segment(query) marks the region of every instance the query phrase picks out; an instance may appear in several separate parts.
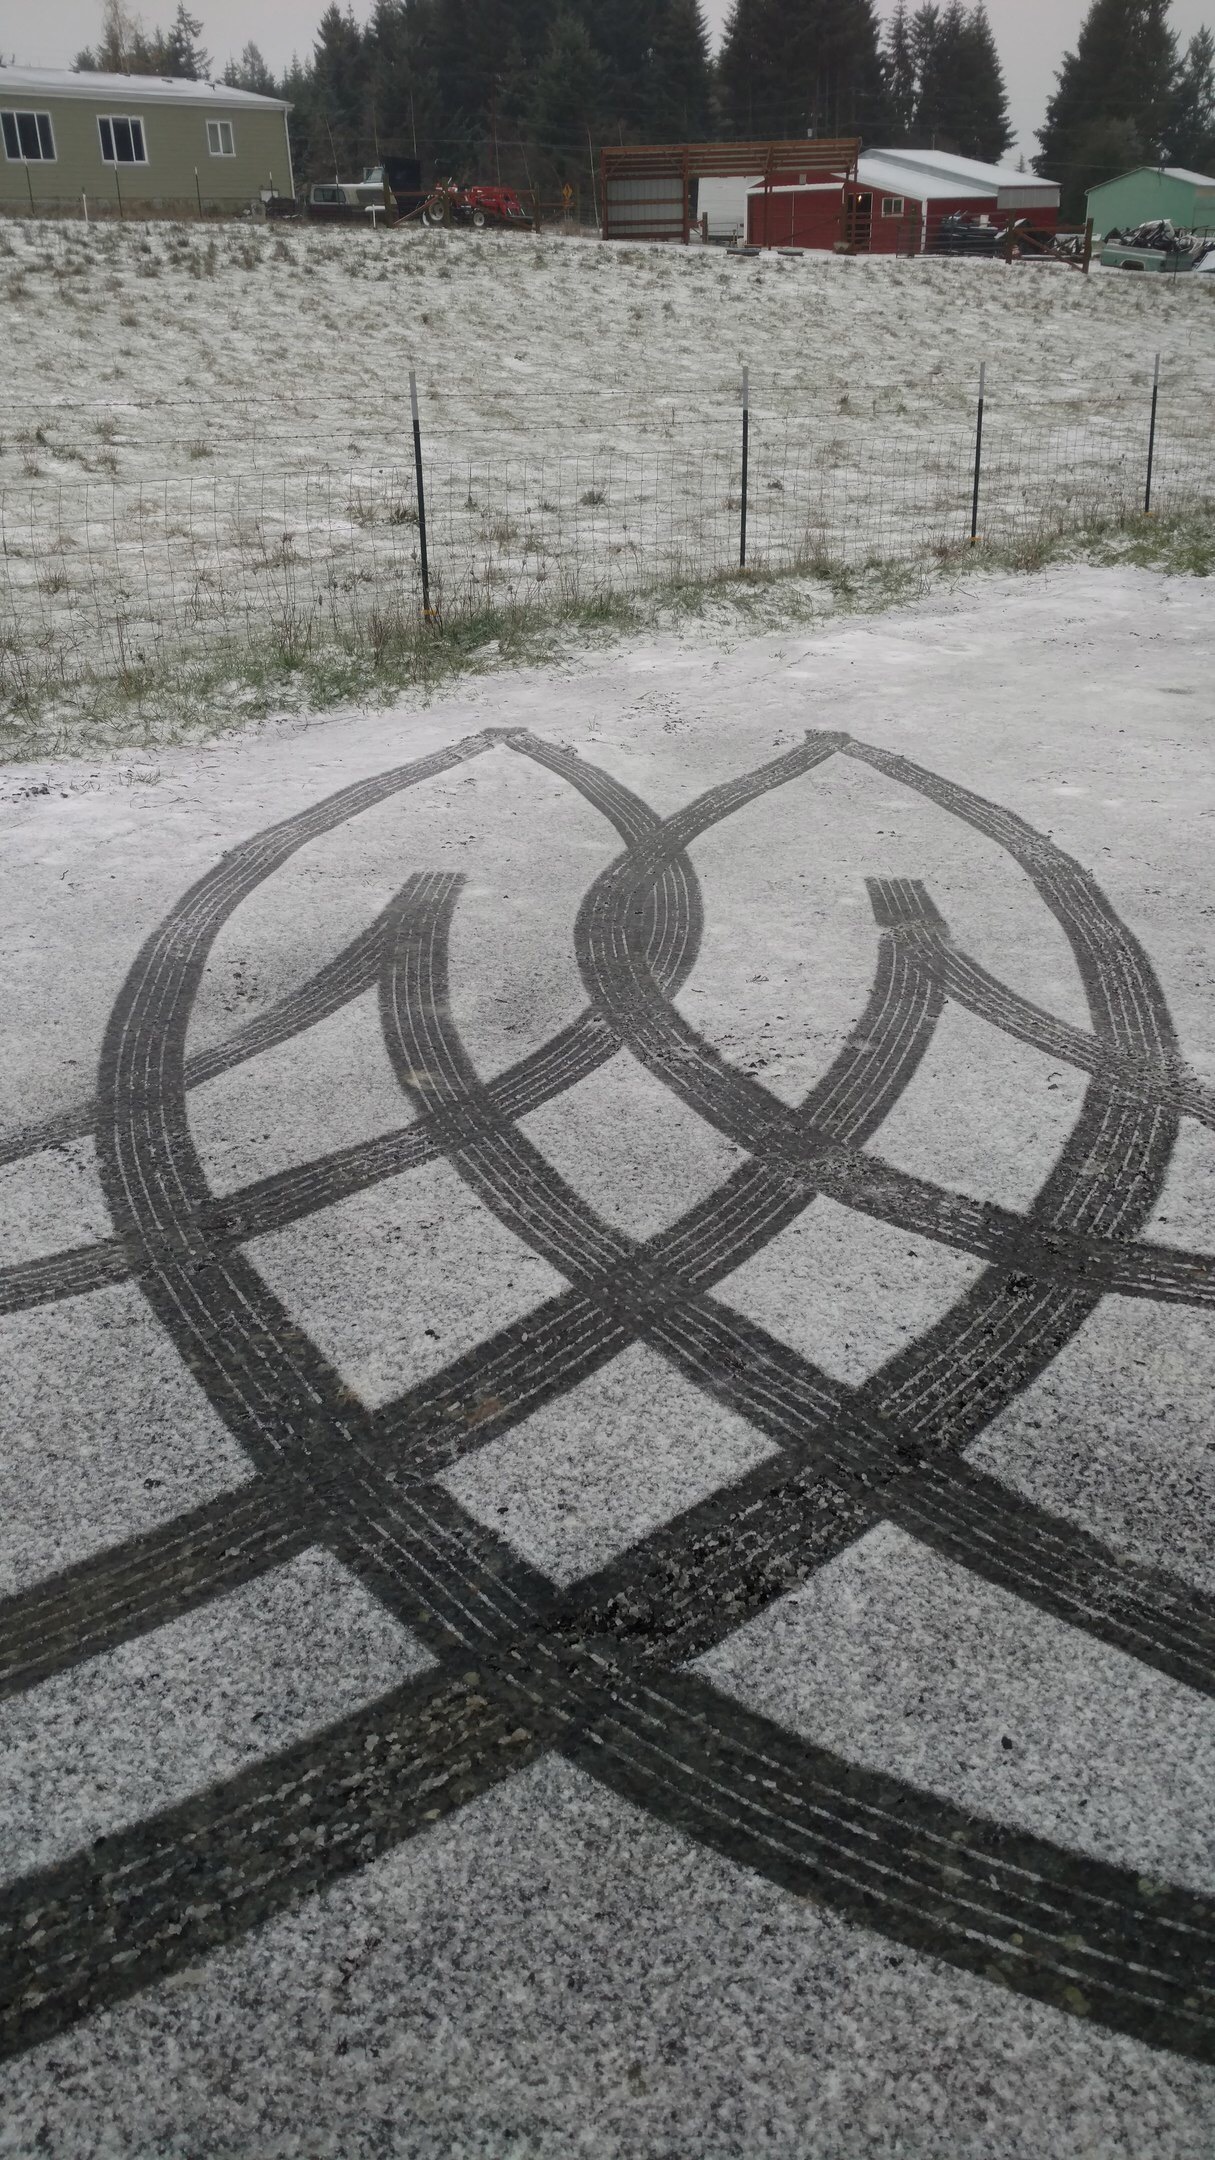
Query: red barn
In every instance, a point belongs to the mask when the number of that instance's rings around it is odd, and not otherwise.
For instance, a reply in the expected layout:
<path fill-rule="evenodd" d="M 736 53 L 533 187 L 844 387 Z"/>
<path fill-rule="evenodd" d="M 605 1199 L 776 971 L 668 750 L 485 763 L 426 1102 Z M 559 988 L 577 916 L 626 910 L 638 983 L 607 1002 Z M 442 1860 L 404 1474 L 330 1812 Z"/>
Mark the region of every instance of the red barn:
<path fill-rule="evenodd" d="M 790 169 L 749 190 L 747 200 L 747 239 L 750 246 L 831 249 L 848 237 L 846 211 L 856 183 L 842 172 L 828 175 Z"/>
<path fill-rule="evenodd" d="M 861 156 L 855 178 L 785 170 L 748 195 L 748 238 L 753 245 L 829 248 L 846 243 L 861 253 L 918 253 L 933 245 L 944 218 L 961 213 L 1002 226 L 1015 217 L 1028 218 L 1036 229 L 1053 231 L 1058 219 L 1059 186 L 1038 176 L 934 151 L 881 149 Z"/>

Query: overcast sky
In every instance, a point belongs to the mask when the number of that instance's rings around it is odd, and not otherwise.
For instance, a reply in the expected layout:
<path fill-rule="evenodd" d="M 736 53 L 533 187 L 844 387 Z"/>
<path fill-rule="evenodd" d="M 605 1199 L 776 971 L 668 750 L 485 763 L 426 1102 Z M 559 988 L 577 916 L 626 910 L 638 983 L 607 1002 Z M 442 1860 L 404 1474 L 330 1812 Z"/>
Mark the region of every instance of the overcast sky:
<path fill-rule="evenodd" d="M 1088 0 L 988 0 L 988 8 L 1005 68 L 1015 126 L 1027 155 L 1036 149 L 1032 132 L 1040 122 L 1061 54 L 1074 40 Z M 283 68 L 293 52 L 306 53 L 325 0 L 192 0 L 193 11 L 204 19 L 205 43 L 220 67 L 251 38 L 259 44 L 273 68 Z M 95 36 L 100 11 L 98 0 L 0 0 L 0 52 L 25 64 L 67 65 L 77 50 Z M 1172 19 L 1180 39 L 1187 39 L 1204 19 L 1215 19 L 1215 0 L 1173 0 Z M 171 19 L 177 0 L 149 0 L 142 11 L 149 22 Z M 716 39 L 730 0 L 706 0 L 706 12 Z M 354 14 L 365 19 L 371 0 L 354 0 Z M 895 0 L 879 0 L 884 15 L 890 12 Z"/>

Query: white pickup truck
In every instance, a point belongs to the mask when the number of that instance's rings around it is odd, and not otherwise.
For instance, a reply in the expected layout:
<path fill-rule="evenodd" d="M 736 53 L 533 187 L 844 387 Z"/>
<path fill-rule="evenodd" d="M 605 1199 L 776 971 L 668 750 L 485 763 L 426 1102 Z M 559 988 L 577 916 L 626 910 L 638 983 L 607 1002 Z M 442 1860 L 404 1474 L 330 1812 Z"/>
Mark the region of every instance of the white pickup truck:
<path fill-rule="evenodd" d="M 387 210 L 389 195 L 398 215 L 407 215 L 419 208 L 426 194 L 421 185 L 419 164 L 416 159 L 389 159 L 365 171 L 360 181 L 314 183 L 309 189 L 305 206 L 309 217 L 349 222 L 375 218 L 377 214 Z"/>

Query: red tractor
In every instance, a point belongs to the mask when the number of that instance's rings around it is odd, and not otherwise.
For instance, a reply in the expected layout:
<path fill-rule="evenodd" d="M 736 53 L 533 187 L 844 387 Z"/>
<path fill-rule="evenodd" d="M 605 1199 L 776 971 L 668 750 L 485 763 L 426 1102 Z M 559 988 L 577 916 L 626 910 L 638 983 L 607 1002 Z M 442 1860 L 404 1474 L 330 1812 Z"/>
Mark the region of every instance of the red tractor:
<path fill-rule="evenodd" d="M 421 209 L 422 221 L 429 226 L 458 225 L 479 228 L 502 226 L 526 230 L 534 229 L 534 218 L 513 188 L 496 185 L 473 185 L 462 187 L 450 180 L 436 184 Z"/>

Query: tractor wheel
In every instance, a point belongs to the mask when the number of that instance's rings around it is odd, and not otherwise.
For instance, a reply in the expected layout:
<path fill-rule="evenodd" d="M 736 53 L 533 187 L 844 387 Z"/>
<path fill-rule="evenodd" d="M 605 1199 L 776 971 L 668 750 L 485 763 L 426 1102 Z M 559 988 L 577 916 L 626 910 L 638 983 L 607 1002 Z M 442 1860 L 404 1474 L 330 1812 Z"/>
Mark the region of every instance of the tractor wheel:
<path fill-rule="evenodd" d="M 423 221 L 427 226 L 435 228 L 443 226 L 447 221 L 447 208 L 445 204 L 431 203 L 424 206 L 422 214 Z"/>
<path fill-rule="evenodd" d="M 487 215 L 484 209 L 477 208 L 472 211 L 471 222 L 474 227 L 480 229 L 485 228 L 488 222 Z"/>

